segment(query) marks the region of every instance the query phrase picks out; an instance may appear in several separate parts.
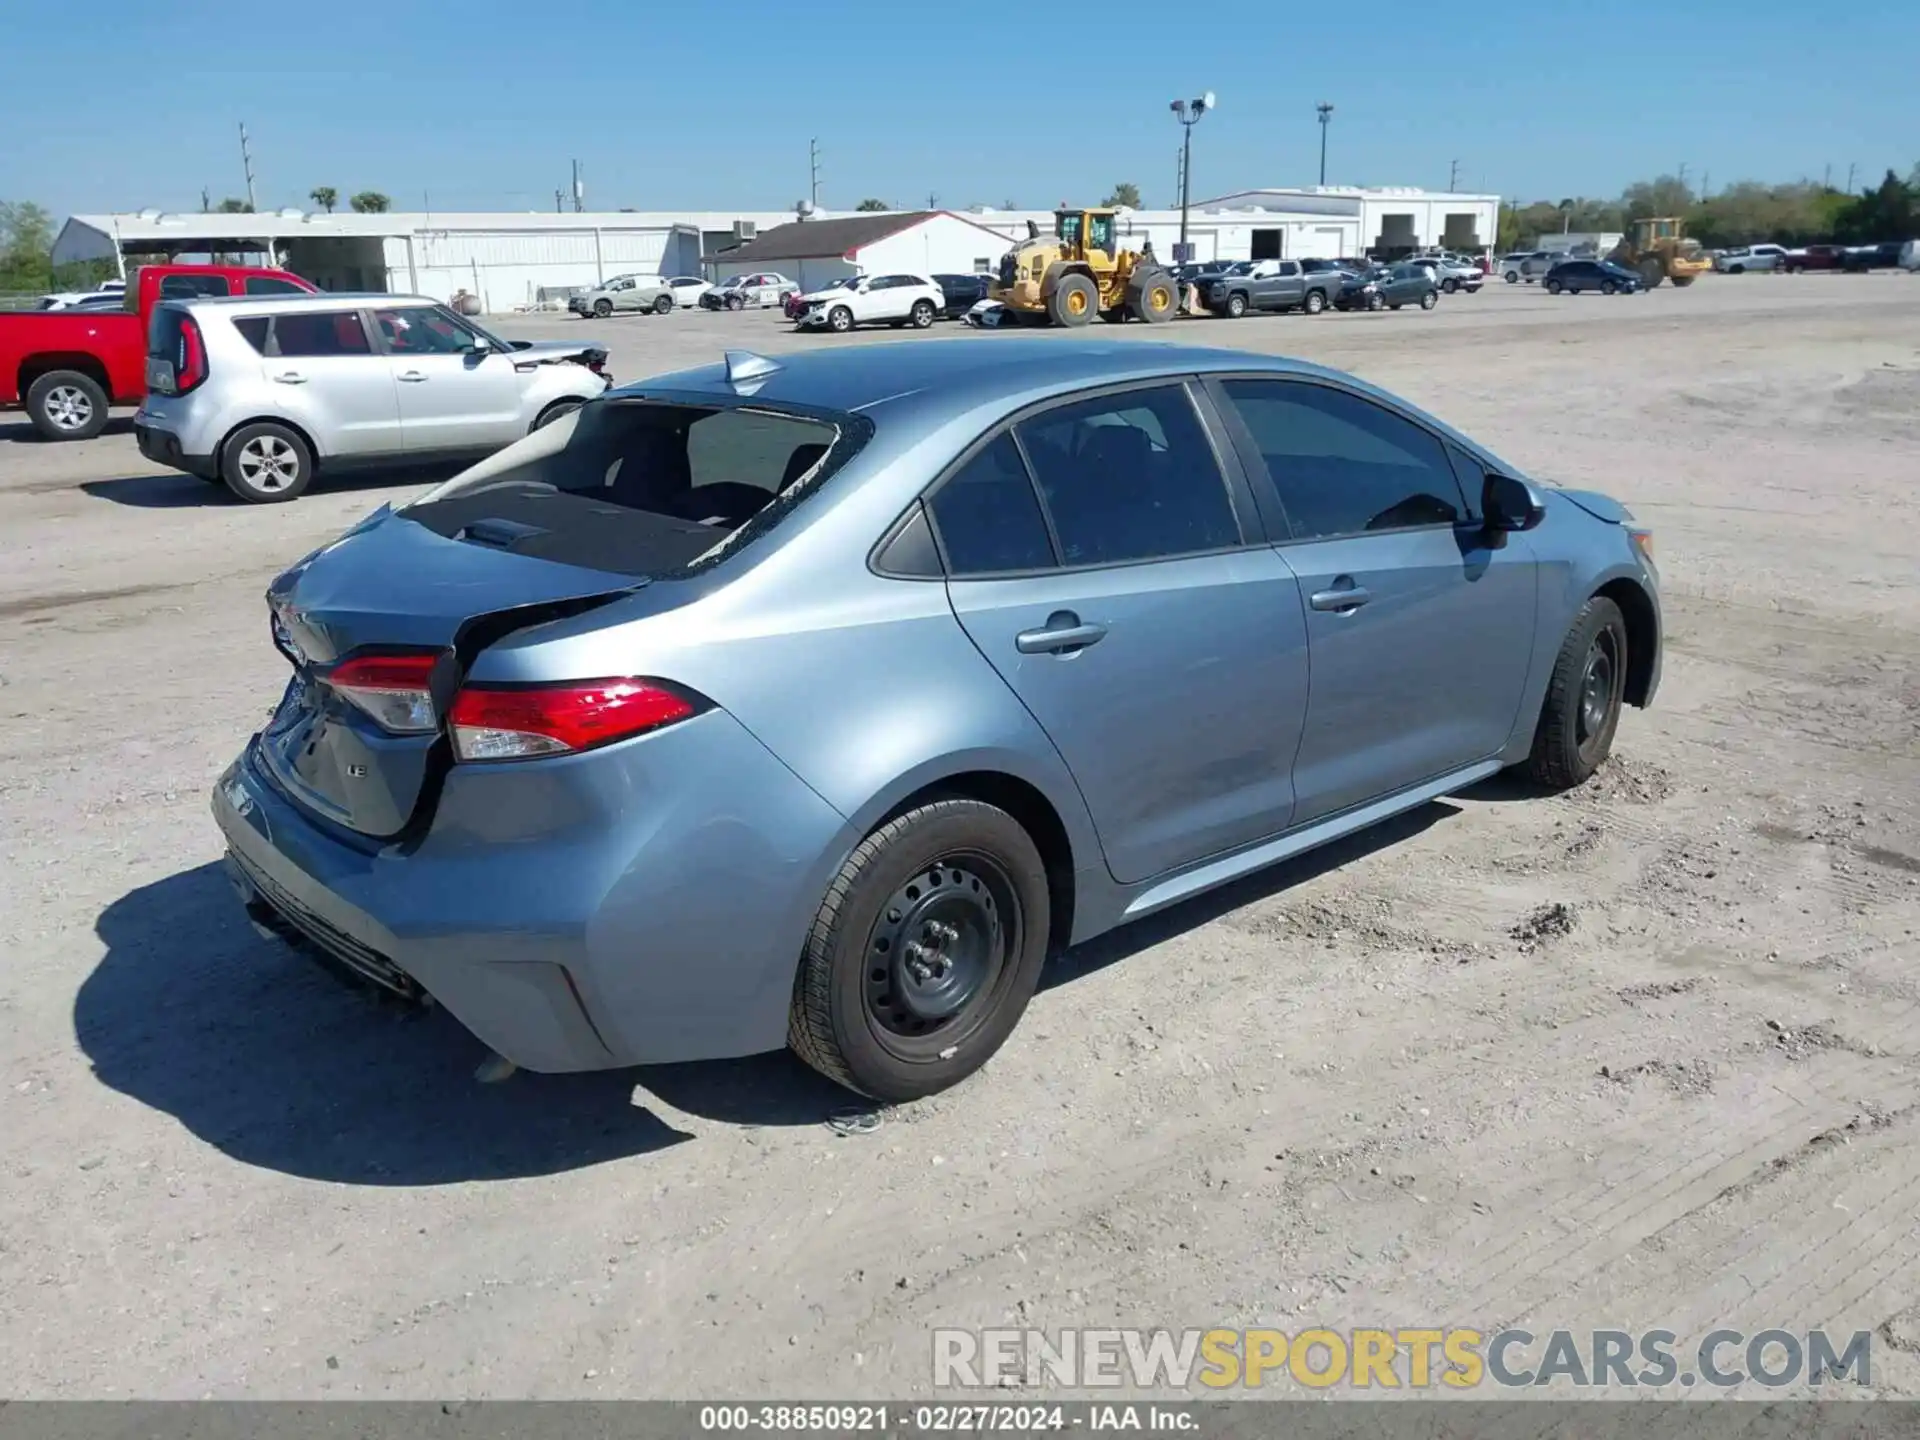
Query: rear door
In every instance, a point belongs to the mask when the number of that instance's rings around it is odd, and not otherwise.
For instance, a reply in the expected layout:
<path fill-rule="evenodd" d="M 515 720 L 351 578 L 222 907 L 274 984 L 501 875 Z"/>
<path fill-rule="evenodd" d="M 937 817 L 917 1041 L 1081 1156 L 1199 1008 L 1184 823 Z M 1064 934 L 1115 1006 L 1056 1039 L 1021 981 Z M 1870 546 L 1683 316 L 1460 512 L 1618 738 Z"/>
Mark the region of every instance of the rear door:
<path fill-rule="evenodd" d="M 1292 777 L 1298 798 L 1293 823 L 1306 823 L 1491 757 L 1504 746 L 1516 721 L 1533 645 L 1537 569 L 1527 536 L 1514 535 L 1494 549 L 1478 519 L 1478 497 L 1465 494 L 1446 441 L 1411 418 L 1339 386 L 1287 377 L 1216 381 L 1216 393 L 1258 483 L 1270 483 L 1292 538 L 1281 547 L 1305 594 L 1313 689 Z"/>
<path fill-rule="evenodd" d="M 982 443 L 929 497 L 954 611 L 976 646 L 1044 728 L 1081 787 L 1114 878 L 1130 884 L 1273 834 L 1286 826 L 1294 804 L 1289 769 L 1307 704 L 1305 635 L 1298 586 L 1280 555 L 1266 545 L 1237 464 L 1222 465 L 1192 395 L 1181 385 L 1160 383 L 1048 407 Z"/>
<path fill-rule="evenodd" d="M 453 314 L 439 306 L 400 306 L 371 311 L 397 391 L 404 447 L 410 454 L 430 455 L 492 450 L 520 438 L 526 432 L 521 410 L 523 383 L 511 354 L 498 353 Z"/>
<path fill-rule="evenodd" d="M 389 363 L 371 343 L 364 314 L 354 307 L 334 310 L 303 310 L 234 321 L 237 329 L 262 353 L 262 370 L 290 416 L 301 419 L 329 456 L 368 457 L 398 454 L 404 449 L 396 386 Z"/>

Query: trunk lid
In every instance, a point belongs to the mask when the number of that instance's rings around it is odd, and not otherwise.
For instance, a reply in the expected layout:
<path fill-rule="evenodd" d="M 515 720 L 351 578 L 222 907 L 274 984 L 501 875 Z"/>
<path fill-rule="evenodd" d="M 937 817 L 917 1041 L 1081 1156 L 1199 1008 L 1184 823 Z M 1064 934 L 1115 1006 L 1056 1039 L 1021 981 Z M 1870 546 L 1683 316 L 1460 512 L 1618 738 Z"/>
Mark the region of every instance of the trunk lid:
<path fill-rule="evenodd" d="M 267 595 L 275 644 L 295 669 L 278 708 L 258 740 L 261 761 L 291 798 L 325 820 L 371 837 L 390 838 L 402 833 L 450 760 L 443 727 L 426 734 L 392 734 L 329 686 L 326 679 L 349 655 L 424 650 L 441 652 L 431 680 L 435 715 L 444 717 L 466 668 L 480 649 L 514 630 L 610 602 L 648 585 L 646 576 L 619 574 L 513 553 L 516 527 L 476 521 L 447 535 L 393 512 L 382 512 L 273 581 Z"/>

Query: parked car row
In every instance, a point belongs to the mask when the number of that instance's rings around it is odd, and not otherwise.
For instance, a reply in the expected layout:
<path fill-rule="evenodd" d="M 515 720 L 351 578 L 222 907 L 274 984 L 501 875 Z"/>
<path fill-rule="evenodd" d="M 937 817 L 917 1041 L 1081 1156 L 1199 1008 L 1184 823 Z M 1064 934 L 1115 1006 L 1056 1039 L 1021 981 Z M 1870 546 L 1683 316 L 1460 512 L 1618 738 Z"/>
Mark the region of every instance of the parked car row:
<path fill-rule="evenodd" d="M 1420 257 L 1385 266 L 1365 262 L 1306 259 L 1237 262 L 1195 283 L 1198 300 L 1209 314 L 1234 319 L 1256 312 L 1283 312 L 1297 310 L 1312 315 L 1333 307 L 1342 310 L 1398 310 L 1409 304 L 1431 311 L 1443 290 L 1478 289 L 1483 276 L 1476 268 L 1469 277 L 1449 262 L 1444 265 L 1433 257 Z"/>
<path fill-rule="evenodd" d="M 606 319 L 621 311 L 667 314 L 676 308 L 696 307 L 713 285 L 703 279 L 689 276 L 623 275 L 614 278 L 595 288 L 573 296 L 568 300 L 568 309 L 582 318 Z"/>

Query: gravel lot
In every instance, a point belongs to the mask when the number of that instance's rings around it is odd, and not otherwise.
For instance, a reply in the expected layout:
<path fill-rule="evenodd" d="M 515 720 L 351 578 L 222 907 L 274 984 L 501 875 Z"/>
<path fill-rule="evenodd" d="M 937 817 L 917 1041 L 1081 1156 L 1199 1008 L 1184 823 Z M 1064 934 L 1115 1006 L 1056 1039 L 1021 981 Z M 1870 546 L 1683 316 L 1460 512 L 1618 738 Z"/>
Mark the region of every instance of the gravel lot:
<path fill-rule="evenodd" d="M 1431 1325 L 1876 1330 L 1873 1392 L 1920 1397 L 1920 1030 L 1920 276 L 1724 278 L 1613 300 L 1503 287 L 1444 300 L 1438 312 L 1182 322 L 1152 336 L 1291 352 L 1389 385 L 1545 477 L 1608 489 L 1657 526 L 1670 633 L 1659 704 L 1627 718 L 1614 764 L 1578 794 L 1538 801 L 1495 783 L 1068 955 L 1005 1052 L 976 1081 L 847 1136 L 825 1123 L 850 1101 L 787 1058 L 478 1086 L 479 1047 L 442 1018 L 402 1019 L 251 932 L 220 875 L 205 793 L 280 689 L 260 594 L 277 569 L 421 477 L 325 488 L 290 506 L 254 509 L 140 459 L 124 421 L 92 443 L 39 445 L 16 415 L 0 426 L 0 1130 L 7 1138 L 0 1230 L 0 1340 L 13 1397 L 898 1396 L 926 1393 L 933 1325 Z M 622 379 L 715 358 L 724 345 L 774 351 L 822 344 L 765 313 L 500 321 L 511 335 L 605 333 Z"/>

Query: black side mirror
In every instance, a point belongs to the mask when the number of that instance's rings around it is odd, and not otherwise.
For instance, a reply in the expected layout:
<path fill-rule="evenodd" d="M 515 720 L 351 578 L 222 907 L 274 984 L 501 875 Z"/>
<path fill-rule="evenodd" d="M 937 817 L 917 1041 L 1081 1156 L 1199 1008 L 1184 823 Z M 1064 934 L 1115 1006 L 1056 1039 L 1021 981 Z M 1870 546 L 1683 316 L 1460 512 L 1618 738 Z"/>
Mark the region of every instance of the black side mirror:
<path fill-rule="evenodd" d="M 1488 529 L 1499 532 L 1518 532 L 1532 529 L 1542 523 L 1546 514 L 1544 501 L 1531 484 L 1517 478 L 1488 472 L 1483 487 L 1482 512 Z"/>

